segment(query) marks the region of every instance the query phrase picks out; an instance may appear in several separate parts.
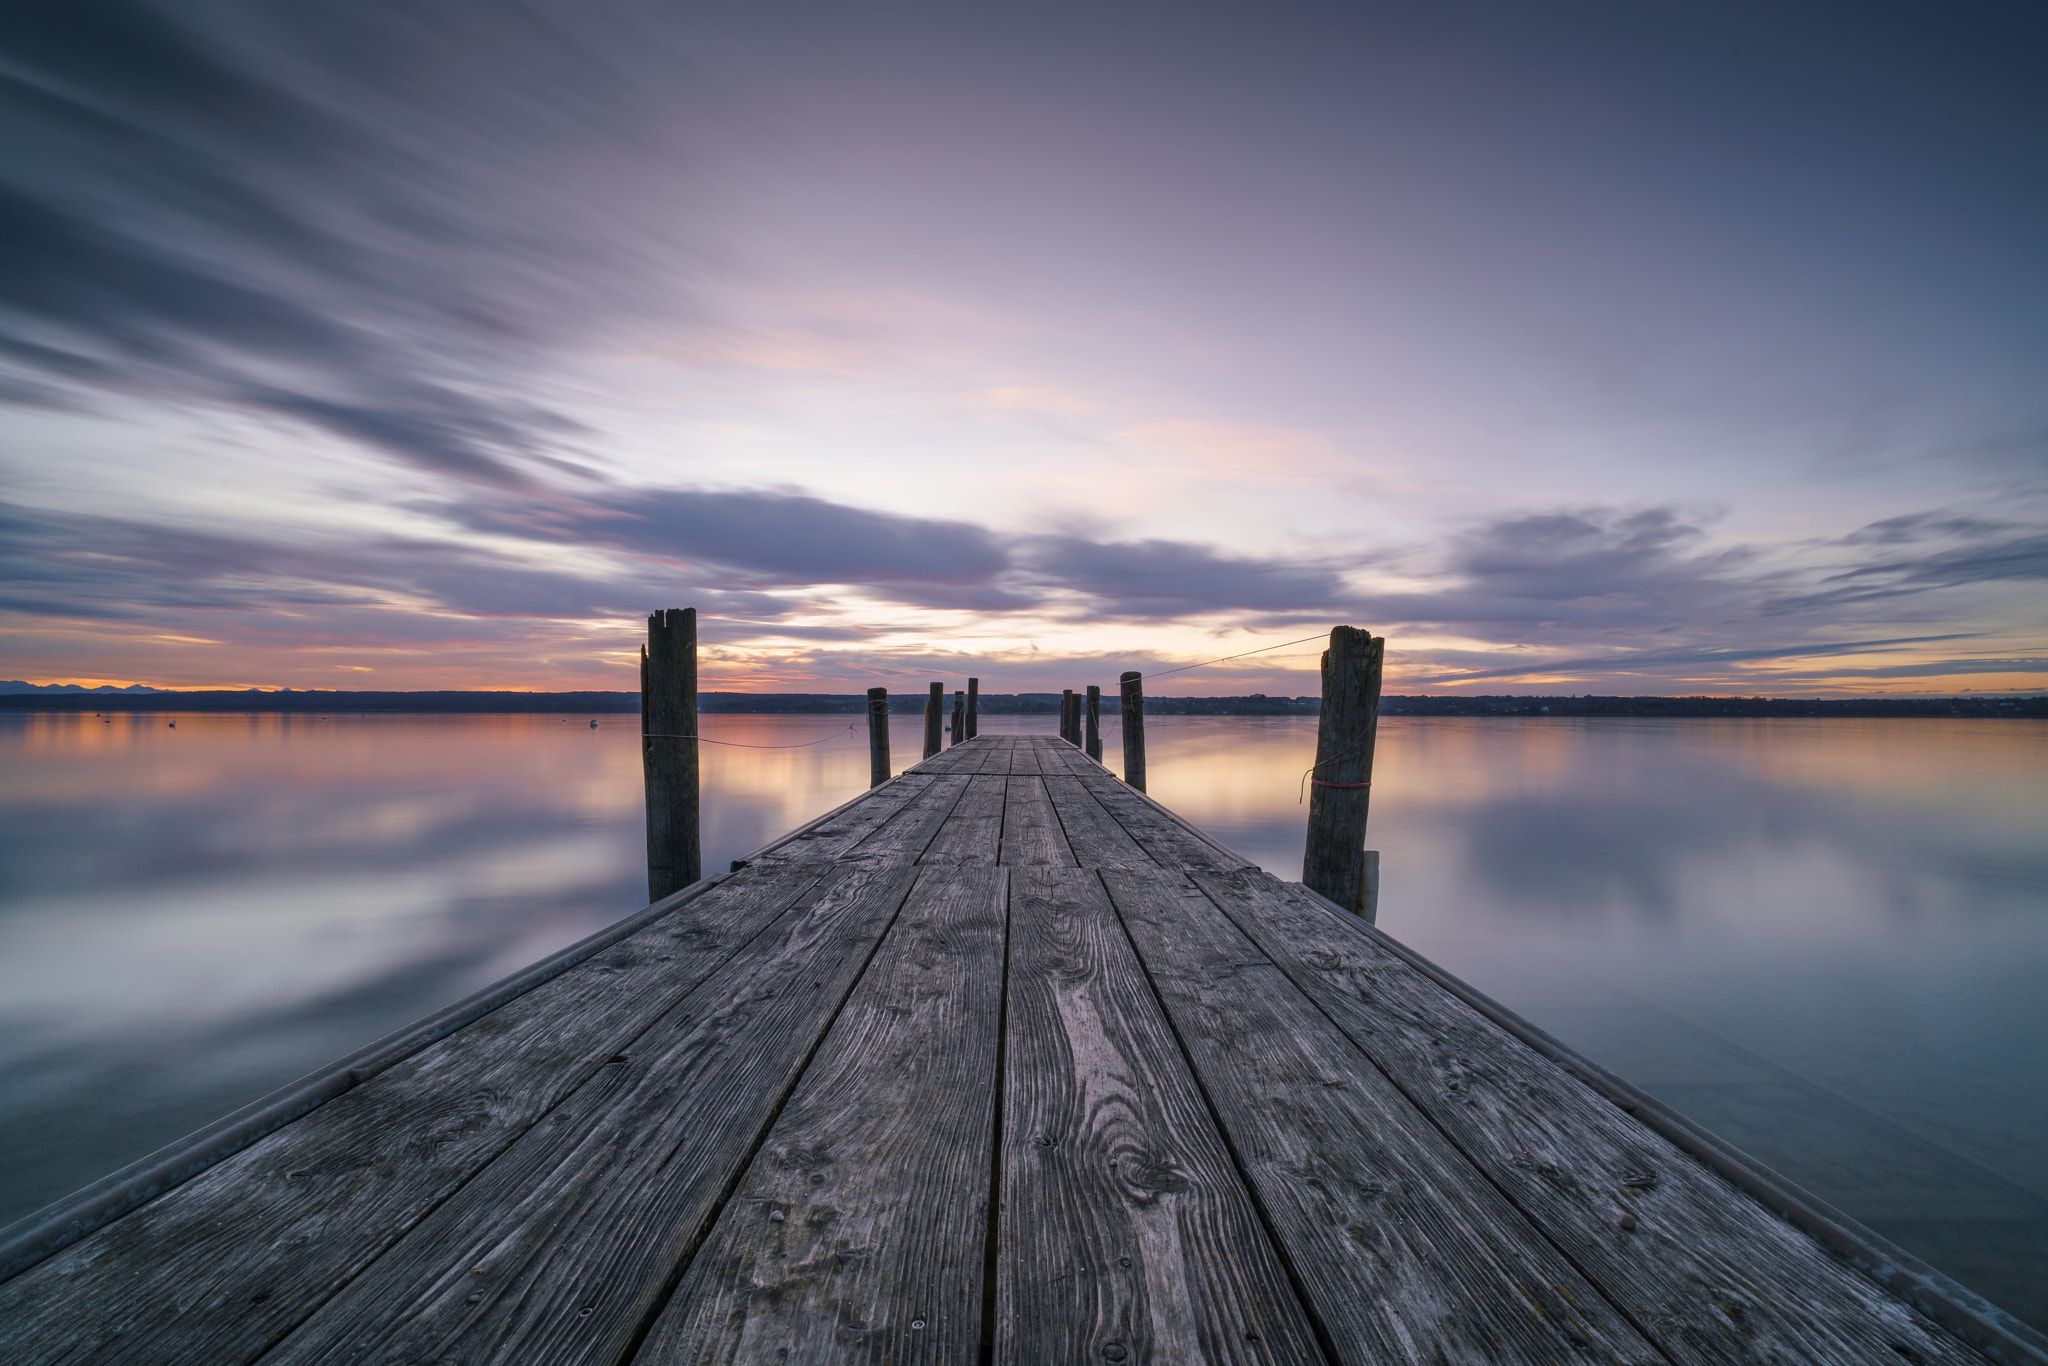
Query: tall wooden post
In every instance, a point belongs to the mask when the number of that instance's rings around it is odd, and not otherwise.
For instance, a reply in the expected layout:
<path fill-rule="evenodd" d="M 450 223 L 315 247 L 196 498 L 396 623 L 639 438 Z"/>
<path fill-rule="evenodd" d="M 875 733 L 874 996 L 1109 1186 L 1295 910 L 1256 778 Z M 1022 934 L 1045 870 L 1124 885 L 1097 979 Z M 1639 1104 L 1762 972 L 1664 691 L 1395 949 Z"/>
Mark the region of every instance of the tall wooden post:
<path fill-rule="evenodd" d="M 965 695 L 963 690 L 955 690 L 953 697 L 953 707 L 951 716 L 949 745 L 958 745 L 965 739 L 964 729 L 965 725 L 964 703 Z"/>
<path fill-rule="evenodd" d="M 923 758 L 929 759 L 941 751 L 941 721 L 943 705 L 943 682 L 931 682 L 924 717 L 924 737 Z"/>
<path fill-rule="evenodd" d="M 1089 757 L 1099 763 L 1102 757 L 1102 747 L 1100 733 L 1101 690 L 1098 685 L 1089 685 L 1086 690 L 1085 735 L 1085 751 Z"/>
<path fill-rule="evenodd" d="M 1146 770 L 1143 710 L 1142 678 L 1140 673 L 1133 671 L 1121 673 L 1120 682 L 1124 782 L 1142 792 L 1146 790 Z"/>
<path fill-rule="evenodd" d="M 877 687 L 867 690 L 867 701 L 871 764 L 871 787 L 881 786 L 892 778 L 890 758 L 888 696 L 886 688 Z"/>
<path fill-rule="evenodd" d="M 978 678 L 970 677 L 967 681 L 966 700 L 966 736 L 969 740 L 978 736 Z"/>
<path fill-rule="evenodd" d="M 1341 625 L 1334 628 L 1322 660 L 1323 694 L 1302 881 L 1304 885 L 1363 917 L 1367 912 L 1369 886 L 1365 840 L 1385 642 L 1360 629 Z"/>
<path fill-rule="evenodd" d="M 1075 695 L 1072 689 L 1064 689 L 1062 695 L 1060 709 L 1060 718 L 1059 733 L 1061 738 L 1075 744 L 1074 724 L 1075 705 Z"/>
<path fill-rule="evenodd" d="M 701 875 L 695 609 L 669 609 L 650 614 L 643 658 L 643 758 L 649 899 L 656 902 L 698 881 Z"/>

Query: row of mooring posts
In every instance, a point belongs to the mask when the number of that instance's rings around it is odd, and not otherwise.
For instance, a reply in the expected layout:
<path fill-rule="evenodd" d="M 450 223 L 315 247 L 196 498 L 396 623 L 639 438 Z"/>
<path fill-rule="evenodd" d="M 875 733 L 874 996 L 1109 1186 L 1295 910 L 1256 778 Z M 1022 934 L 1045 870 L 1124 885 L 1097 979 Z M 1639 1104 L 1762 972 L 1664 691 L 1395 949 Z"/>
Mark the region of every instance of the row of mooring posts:
<path fill-rule="evenodd" d="M 1309 815 L 1302 883 L 1342 907 L 1375 921 L 1379 879 L 1379 854 L 1365 849 L 1385 641 L 1355 627 L 1334 627 L 1322 659 L 1322 697 L 1315 762 L 1309 773 Z M 659 901 L 701 878 L 695 609 L 670 609 L 649 615 L 647 643 L 640 653 L 642 735 L 650 901 Z M 955 745 L 978 735 L 979 679 L 953 694 L 948 727 L 944 683 L 932 681 L 924 711 L 923 758 L 938 754 L 945 733 Z M 1130 670 L 1119 677 L 1124 782 L 1142 792 L 1147 788 L 1142 674 Z M 1059 735 L 1101 762 L 1101 687 L 1091 685 L 1080 693 L 1065 689 L 1060 702 Z M 867 695 L 872 787 L 891 781 L 887 689 L 870 688 Z"/>

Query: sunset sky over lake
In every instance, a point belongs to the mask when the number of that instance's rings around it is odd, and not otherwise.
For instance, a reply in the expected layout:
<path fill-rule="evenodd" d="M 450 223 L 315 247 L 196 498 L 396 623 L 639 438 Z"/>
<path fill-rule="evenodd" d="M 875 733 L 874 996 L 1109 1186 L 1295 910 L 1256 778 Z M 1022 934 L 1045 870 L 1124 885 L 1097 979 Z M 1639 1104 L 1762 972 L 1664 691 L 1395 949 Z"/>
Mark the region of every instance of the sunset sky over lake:
<path fill-rule="evenodd" d="M 2048 687 L 2048 10 L 2036 5 L 963 5 L 21 2 L 0 12 L 0 678 L 173 687 L 631 689 L 648 609 L 699 607 L 707 689 L 845 692 L 977 675 L 999 693 L 1106 683 L 1358 623 L 1389 638 L 1388 691 L 1826 694 Z M 1316 692 L 1313 643 L 1159 681 L 1172 693 Z"/>

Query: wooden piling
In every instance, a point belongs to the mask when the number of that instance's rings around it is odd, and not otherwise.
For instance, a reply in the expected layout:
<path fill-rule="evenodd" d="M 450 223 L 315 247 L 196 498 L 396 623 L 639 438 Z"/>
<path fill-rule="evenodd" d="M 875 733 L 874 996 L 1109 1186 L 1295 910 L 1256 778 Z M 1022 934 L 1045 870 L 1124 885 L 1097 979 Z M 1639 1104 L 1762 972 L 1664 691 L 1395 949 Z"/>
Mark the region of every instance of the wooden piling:
<path fill-rule="evenodd" d="M 967 681 L 966 697 L 966 737 L 973 740 L 978 734 L 978 678 L 970 677 Z"/>
<path fill-rule="evenodd" d="M 871 787 L 877 787 L 889 781 L 892 776 L 890 762 L 888 696 L 886 688 L 877 687 L 868 689 L 867 700 L 871 764 Z"/>
<path fill-rule="evenodd" d="M 1143 710 L 1142 677 L 1139 672 L 1131 671 L 1120 675 L 1120 688 L 1124 781 L 1141 792 L 1146 790 L 1146 770 Z"/>
<path fill-rule="evenodd" d="M 701 879 L 695 609 L 668 609 L 650 614 L 642 667 L 643 768 L 649 899 L 656 902 Z"/>
<path fill-rule="evenodd" d="M 1059 735 L 1070 743 L 1075 743 L 1074 727 L 1075 695 L 1072 689 L 1065 689 L 1062 693 L 1060 708 Z"/>
<path fill-rule="evenodd" d="M 1085 751 L 1089 757 L 1099 763 L 1102 757 L 1102 747 L 1100 733 L 1101 690 L 1100 685 L 1088 685 L 1086 690 L 1085 713 Z"/>
<path fill-rule="evenodd" d="M 943 682 L 931 682 L 924 715 L 924 735 L 923 758 L 929 759 L 941 751 L 941 720 L 943 712 Z"/>
<path fill-rule="evenodd" d="M 1322 658 L 1323 691 L 1316 761 L 1312 774 L 1308 831 L 1302 884 L 1359 915 L 1366 916 L 1369 889 L 1368 862 L 1364 848 L 1385 642 L 1356 627 L 1336 626 Z"/>
<path fill-rule="evenodd" d="M 953 706 L 950 724 L 950 745 L 959 745 L 965 739 L 965 727 L 964 704 L 965 694 L 963 690 L 955 690 L 953 697 Z"/>

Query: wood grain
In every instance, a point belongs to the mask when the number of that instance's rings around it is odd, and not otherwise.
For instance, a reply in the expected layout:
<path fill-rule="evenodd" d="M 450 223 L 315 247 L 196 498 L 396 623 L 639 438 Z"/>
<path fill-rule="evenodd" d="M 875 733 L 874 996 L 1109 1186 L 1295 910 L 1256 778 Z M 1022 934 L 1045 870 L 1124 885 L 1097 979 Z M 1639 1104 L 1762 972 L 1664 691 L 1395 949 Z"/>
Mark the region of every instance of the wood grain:
<path fill-rule="evenodd" d="M 1003 985 L 1005 873 L 997 868 L 928 869 L 669 1304 L 635 1363 L 829 1361 L 958 1363 L 974 1360 L 982 1334 L 984 1254 Z"/>
<path fill-rule="evenodd" d="M 1077 755 L 1067 772 L 1078 779 L 1121 826 L 1160 866 L 1171 869 L 1225 871 L 1248 866 L 1246 860 L 1195 832 L 1143 796 Z"/>
<path fill-rule="evenodd" d="M 925 864 L 995 865 L 999 859 L 1008 779 L 999 775 L 968 775 L 966 789 L 918 860 Z"/>
<path fill-rule="evenodd" d="M 818 879 L 749 869 L 686 906 L 371 1079 L 0 1287 L 0 1358 L 12 1363 L 237 1363 L 249 1360 L 316 1309 L 677 1003 L 683 1001 L 801 896 L 817 893 Z"/>
<path fill-rule="evenodd" d="M 1108 870 L 1100 873 L 1221 1126 L 1319 1326 L 1321 1339 L 1340 1361 L 1362 1363 L 1655 1362 L 1659 1356 L 1603 1297 L 1196 888 L 1180 880 Z"/>
<path fill-rule="evenodd" d="M 1077 861 L 1084 868 L 1108 867 L 1159 872 L 1159 866 L 1075 776 L 1047 776 L 1041 780 Z"/>
<path fill-rule="evenodd" d="M 908 891 L 909 869 L 859 869 L 749 943 L 701 990 L 662 1017 L 261 1360 L 268 1364 L 356 1361 L 370 1348 L 376 1360 L 484 1363 L 607 1363 L 617 1361 L 660 1304 L 675 1271 L 697 1244 Z"/>
<path fill-rule="evenodd" d="M 967 775 L 939 774 L 930 776 L 923 787 L 866 835 L 840 852 L 840 859 L 873 863 L 910 863 L 918 859 L 935 836 L 970 782 Z"/>
<path fill-rule="evenodd" d="M 696 882 L 702 876 L 699 811 L 699 747 L 694 738 L 698 733 L 697 650 L 695 608 L 657 610 L 648 617 L 648 641 L 642 656 L 643 777 L 649 904 Z"/>
<path fill-rule="evenodd" d="M 1006 740 L 990 737 L 977 742 L 982 756 L 976 771 L 983 774 L 996 775 L 1009 775 L 1010 769 L 1011 753 L 1015 746 Z"/>
<path fill-rule="evenodd" d="M 1029 867 L 1013 870 L 995 1361 L 1006 1363 L 1125 1361 L 1182 1363 L 1313 1362 L 1324 1358 L 1101 884 L 1091 871 Z"/>
<path fill-rule="evenodd" d="M 875 832 L 905 806 L 925 792 L 933 780 L 929 775 L 905 774 L 869 792 L 857 802 L 812 827 L 758 855 L 754 861 L 761 867 L 809 865 L 832 862 Z"/>
<path fill-rule="evenodd" d="M 1001 862 L 1008 865 L 1051 864 L 1072 867 L 1077 863 L 1040 777 L 1014 775 L 1009 777 L 1002 838 Z"/>
<path fill-rule="evenodd" d="M 1360 927 L 1267 873 L 1250 872 L 1193 878 L 1223 910 L 1440 1128 L 1676 1362 L 1967 1362 L 1980 1358 L 1655 1133 L 1611 1105 L 1410 966 Z M 1624 1211 L 1637 1221 L 1626 1233 L 1615 1222 Z"/>
<path fill-rule="evenodd" d="M 1357 914 L 1365 914 L 1365 842 L 1385 641 L 1350 625 L 1334 627 L 1321 660 L 1322 695 L 1315 766 L 1309 778 L 1309 811 L 1302 883 Z"/>

